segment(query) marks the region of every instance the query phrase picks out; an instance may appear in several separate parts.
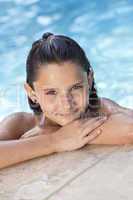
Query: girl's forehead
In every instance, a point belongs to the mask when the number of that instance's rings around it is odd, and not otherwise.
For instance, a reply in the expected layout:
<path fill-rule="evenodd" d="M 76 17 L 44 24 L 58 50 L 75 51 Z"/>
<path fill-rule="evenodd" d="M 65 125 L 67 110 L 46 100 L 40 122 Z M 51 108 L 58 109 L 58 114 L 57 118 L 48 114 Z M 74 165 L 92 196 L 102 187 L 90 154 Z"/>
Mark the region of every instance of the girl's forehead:
<path fill-rule="evenodd" d="M 86 79 L 87 73 L 83 71 L 83 69 L 79 66 L 75 64 L 68 62 L 66 62 L 59 65 L 60 64 L 49 64 L 46 66 L 41 66 L 41 67 L 38 72 L 37 78 L 35 82 L 35 85 L 38 86 L 46 86 L 44 85 L 50 86 L 54 86 L 58 87 L 62 84 L 70 85 L 78 82 L 79 81 L 83 81 Z"/>

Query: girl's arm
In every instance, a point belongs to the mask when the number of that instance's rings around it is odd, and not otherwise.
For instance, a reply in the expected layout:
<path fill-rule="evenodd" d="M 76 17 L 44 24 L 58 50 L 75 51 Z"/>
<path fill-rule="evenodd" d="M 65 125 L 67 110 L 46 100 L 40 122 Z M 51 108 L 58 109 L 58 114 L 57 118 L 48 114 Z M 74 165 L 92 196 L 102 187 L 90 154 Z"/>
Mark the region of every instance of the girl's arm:
<path fill-rule="evenodd" d="M 31 114 L 29 113 L 21 112 L 17 112 L 9 115 L 4 118 L 0 123 L 0 169 L 11 165 L 14 164 L 34 158 L 44 155 L 50 154 L 54 152 L 54 145 L 52 141 L 51 135 L 42 135 L 42 129 L 36 126 L 35 128 L 34 124 L 34 120 L 31 119 Z M 29 133 L 35 135 L 39 135 L 32 138 L 29 138 L 19 139 L 24 134 Z"/>
<path fill-rule="evenodd" d="M 37 136 L 28 138 L 12 140 L 1 140 L 0 143 L 0 169 L 11 165 L 14 164 L 24 161 L 41 156 L 50 154 L 55 152 L 54 149 L 54 143 L 52 142 L 52 138 L 50 134 L 45 134 L 47 135 L 42 134 Z M 31 130 L 33 133 L 34 134 L 40 134 L 41 129 L 37 127 L 35 127 Z"/>
<path fill-rule="evenodd" d="M 89 133 L 104 122 L 107 119 L 103 118 L 97 118 L 87 121 L 85 120 L 81 122 L 80 120 L 70 123 L 66 126 L 59 129 L 51 134 L 47 134 L 47 131 L 36 126 L 24 134 L 29 134 L 34 135 L 34 137 L 15 139 L 17 140 L 11 139 L 13 140 L 0 140 L 0 168 L 3 168 L 13 164 L 28 160 L 34 158 L 41 156 L 50 154 L 56 152 L 66 151 L 70 151 L 81 148 L 85 145 L 90 141 L 99 136 L 100 132 L 97 132 L 93 134 L 87 134 Z M 75 130 L 76 132 L 76 141 L 75 138 Z M 86 129 L 87 128 L 85 127 L 89 125 L 90 126 Z M 9 132 L 9 128 L 8 126 L 8 130 Z M 83 132 L 83 128 L 85 129 Z M 10 134 L 13 135 L 13 133 Z"/>
<path fill-rule="evenodd" d="M 100 129 L 102 133 L 98 137 L 88 144 L 105 144 L 116 145 L 129 144 L 133 144 L 133 117 L 124 113 L 117 113 L 109 116 L 108 120 L 102 125 L 98 128 L 94 130 L 94 132 L 99 130 L 97 129 Z"/>

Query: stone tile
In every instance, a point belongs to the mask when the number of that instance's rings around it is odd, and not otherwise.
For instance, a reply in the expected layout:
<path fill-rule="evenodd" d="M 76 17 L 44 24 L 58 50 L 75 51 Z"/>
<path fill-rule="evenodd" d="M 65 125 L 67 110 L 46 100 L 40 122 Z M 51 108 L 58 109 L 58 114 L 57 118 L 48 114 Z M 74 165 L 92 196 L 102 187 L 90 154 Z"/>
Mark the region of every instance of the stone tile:
<path fill-rule="evenodd" d="M 74 200 L 72 199 L 79 200 L 83 199 L 100 200 L 132 200 L 133 198 L 133 147 L 128 145 L 122 147 L 117 151 L 113 153 L 108 156 L 103 160 L 93 167 L 85 171 L 78 177 L 73 180 L 63 188 L 55 193 L 49 198 L 45 198 L 45 200 Z"/>
<path fill-rule="evenodd" d="M 81 176 L 82 172 L 91 168 L 92 168 L 100 162 L 107 157 L 113 152 L 117 151 L 118 147 L 114 147 L 93 145 L 88 145 L 83 148 L 75 151 L 70 152 L 66 152 L 50 155 L 35 159 L 4 169 L 0 171 L 0 194 L 3 200 L 13 199 L 16 200 L 32 200 L 37 199 L 41 200 L 49 196 L 62 188 L 70 182 L 76 177 Z"/>

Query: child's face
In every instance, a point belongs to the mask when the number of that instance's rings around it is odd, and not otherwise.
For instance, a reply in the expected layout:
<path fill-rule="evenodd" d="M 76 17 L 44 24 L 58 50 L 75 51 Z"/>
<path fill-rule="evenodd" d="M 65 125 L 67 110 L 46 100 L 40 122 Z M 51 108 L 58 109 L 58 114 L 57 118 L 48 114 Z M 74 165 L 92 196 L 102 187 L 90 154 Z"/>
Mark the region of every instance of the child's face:
<path fill-rule="evenodd" d="M 89 84 L 87 74 L 88 73 L 84 72 L 82 68 L 76 64 L 66 61 L 68 62 L 61 63 L 60 65 L 55 63 L 45 66 L 38 71 L 37 81 L 33 83 L 34 85 L 36 98 L 42 109 L 46 117 L 51 120 L 57 123 L 57 124 L 64 125 L 74 120 L 79 117 L 81 113 L 85 111 L 86 106 L 88 105 L 89 99 Z"/>

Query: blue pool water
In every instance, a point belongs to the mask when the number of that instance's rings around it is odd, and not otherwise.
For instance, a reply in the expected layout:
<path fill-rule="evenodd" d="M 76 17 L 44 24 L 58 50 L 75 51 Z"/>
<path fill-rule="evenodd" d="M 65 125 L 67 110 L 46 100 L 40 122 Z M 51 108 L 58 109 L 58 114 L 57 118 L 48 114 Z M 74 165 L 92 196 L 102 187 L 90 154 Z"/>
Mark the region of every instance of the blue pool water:
<path fill-rule="evenodd" d="M 64 34 L 76 39 L 84 49 L 93 67 L 95 74 L 95 78 L 99 95 L 113 99 L 121 105 L 133 108 L 133 0 L 113 0 L 109 1 L 103 0 L 92 0 L 88 1 L 84 0 L 66 0 L 68 1 L 56 0 L 52 1 L 46 0 L 0 0 L 0 118 L 1 118 L 10 113 L 18 111 L 25 111 L 29 112 L 30 110 L 28 106 L 26 95 L 23 86 L 25 79 L 25 62 L 28 50 L 34 40 L 40 38 L 43 33 L 47 31 L 57 34 Z"/>

